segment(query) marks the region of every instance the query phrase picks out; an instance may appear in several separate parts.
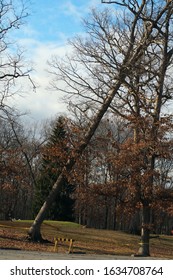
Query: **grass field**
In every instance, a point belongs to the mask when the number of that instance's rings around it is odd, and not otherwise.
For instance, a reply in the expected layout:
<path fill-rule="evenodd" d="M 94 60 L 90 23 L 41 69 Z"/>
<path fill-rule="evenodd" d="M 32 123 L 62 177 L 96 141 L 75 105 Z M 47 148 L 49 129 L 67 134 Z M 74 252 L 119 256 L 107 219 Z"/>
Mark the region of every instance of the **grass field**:
<path fill-rule="evenodd" d="M 78 224 L 69 222 L 47 221 L 44 222 L 41 229 L 43 238 L 44 238 L 50 241 L 50 243 L 41 244 L 39 243 L 32 243 L 27 240 L 27 231 L 31 225 L 32 221 L 0 221 L 0 248 L 22 249 L 27 250 L 47 251 L 52 252 L 54 251 L 54 237 L 71 238 L 75 240 L 74 245 L 74 253 L 106 254 L 125 255 L 129 255 L 137 253 L 139 246 L 140 241 L 140 237 L 138 236 L 127 234 L 123 232 L 117 231 L 100 230 L 94 229 L 85 228 Z M 152 238 L 150 242 L 151 246 L 150 245 L 151 256 L 156 257 L 173 259 L 173 236 L 162 235 L 158 238 Z M 68 244 L 65 242 L 59 245 L 59 249 L 58 251 L 63 253 L 68 251 Z"/>

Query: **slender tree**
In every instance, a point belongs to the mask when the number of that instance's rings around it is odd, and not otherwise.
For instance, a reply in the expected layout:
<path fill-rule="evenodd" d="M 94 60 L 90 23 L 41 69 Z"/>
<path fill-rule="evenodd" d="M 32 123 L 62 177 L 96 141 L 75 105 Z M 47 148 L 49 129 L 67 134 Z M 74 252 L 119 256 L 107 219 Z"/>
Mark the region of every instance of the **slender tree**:
<path fill-rule="evenodd" d="M 24 60 L 24 53 L 15 40 L 14 32 L 19 29 L 24 23 L 28 15 L 28 5 L 29 1 L 17 0 L 1 0 L 0 5 L 0 79 L 0 128 L 3 134 L 4 130 L 4 126 L 7 133 L 6 137 L 2 137 L 0 146 L 1 156 L 2 154 L 0 165 L 5 168 L 5 172 L 1 173 L 1 179 L 4 180 L 4 175 L 8 173 L 4 182 L 6 187 L 12 185 L 18 190 L 18 181 L 20 177 L 26 187 L 24 179 L 21 175 L 21 173 L 25 164 L 23 160 L 24 155 L 30 169 L 30 176 L 32 172 L 29 157 L 24 151 L 24 147 L 22 147 L 24 135 L 21 135 L 21 127 L 17 122 L 18 117 L 21 115 L 16 108 L 11 107 L 10 104 L 9 99 L 17 94 L 22 93 L 24 84 L 30 87 L 30 83 L 35 89 L 35 87 L 30 77 L 31 68 L 27 68 L 30 64 Z M 5 147 L 2 142 L 8 140 L 9 147 Z M 8 139 L 8 135 L 9 131 L 12 139 Z M 27 173 L 25 168 L 23 175 Z M 21 80 L 26 82 L 22 85 Z M 4 154 L 7 157 L 4 159 Z M 25 148 L 26 146 L 26 140 L 25 142 Z M 32 177 L 32 183 L 33 181 L 33 175 Z M 22 155 L 21 152 L 21 147 L 22 149 Z M 16 163 L 15 160 L 15 155 L 16 157 Z"/>

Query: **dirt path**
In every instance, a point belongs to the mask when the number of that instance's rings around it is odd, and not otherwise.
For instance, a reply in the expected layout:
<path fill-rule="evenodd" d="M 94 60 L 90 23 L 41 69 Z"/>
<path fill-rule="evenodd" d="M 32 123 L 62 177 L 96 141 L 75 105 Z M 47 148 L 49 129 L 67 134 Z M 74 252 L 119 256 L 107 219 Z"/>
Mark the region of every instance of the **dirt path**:
<path fill-rule="evenodd" d="M 56 253 L 31 251 L 15 250 L 1 249 L 0 252 L 0 260 L 126 260 L 143 259 L 141 260 L 148 259 L 159 259 L 157 258 L 149 257 L 145 258 L 130 256 L 107 255 L 101 255 L 81 254 L 64 254 Z"/>

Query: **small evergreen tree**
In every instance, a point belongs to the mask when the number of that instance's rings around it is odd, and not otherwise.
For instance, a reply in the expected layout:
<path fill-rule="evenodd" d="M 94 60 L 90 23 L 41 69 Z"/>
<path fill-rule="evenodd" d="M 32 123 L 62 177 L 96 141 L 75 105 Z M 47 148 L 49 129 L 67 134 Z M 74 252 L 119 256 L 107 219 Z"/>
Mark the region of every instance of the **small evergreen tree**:
<path fill-rule="evenodd" d="M 63 167 L 64 161 L 68 153 L 68 146 L 67 148 L 68 141 L 65 126 L 66 121 L 64 117 L 60 116 L 55 122 L 51 133 L 47 143 L 44 149 L 42 157 L 42 162 L 39 177 L 37 181 L 37 188 L 35 193 L 34 210 L 34 214 L 37 213 L 45 199 L 48 195 L 52 186 L 61 172 Z M 47 214 L 47 218 L 53 220 L 64 220 L 73 221 L 73 204 L 74 202 L 71 196 L 75 187 L 69 183 L 67 178 L 66 178 L 52 205 Z"/>

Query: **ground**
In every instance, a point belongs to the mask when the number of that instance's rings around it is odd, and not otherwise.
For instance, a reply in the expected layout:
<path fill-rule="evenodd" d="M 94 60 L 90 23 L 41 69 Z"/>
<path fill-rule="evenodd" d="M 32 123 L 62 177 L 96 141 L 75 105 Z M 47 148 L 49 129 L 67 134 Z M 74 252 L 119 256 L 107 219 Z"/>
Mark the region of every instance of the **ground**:
<path fill-rule="evenodd" d="M 90 255 L 102 255 L 119 256 L 124 256 L 129 257 L 138 251 L 140 240 L 140 236 L 132 235 L 123 232 L 117 231 L 99 230 L 87 228 L 77 224 L 67 222 L 45 221 L 41 229 L 43 237 L 50 242 L 44 244 L 29 242 L 27 238 L 27 231 L 33 221 L 0 221 L 0 249 L 12 249 L 52 253 L 54 253 L 54 237 L 71 238 L 75 240 L 74 245 L 74 255 L 80 254 L 83 255 L 87 254 Z M 165 236 L 163 235 L 158 238 L 151 238 L 150 244 L 151 257 L 165 259 L 173 259 L 173 236 Z M 67 254 L 69 243 L 67 242 L 63 242 L 59 244 L 58 249 L 59 254 Z"/>

